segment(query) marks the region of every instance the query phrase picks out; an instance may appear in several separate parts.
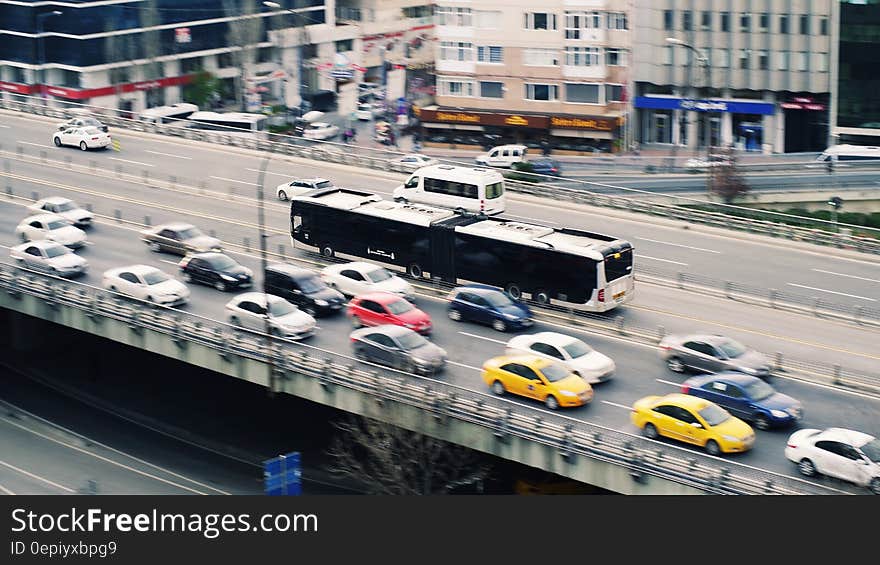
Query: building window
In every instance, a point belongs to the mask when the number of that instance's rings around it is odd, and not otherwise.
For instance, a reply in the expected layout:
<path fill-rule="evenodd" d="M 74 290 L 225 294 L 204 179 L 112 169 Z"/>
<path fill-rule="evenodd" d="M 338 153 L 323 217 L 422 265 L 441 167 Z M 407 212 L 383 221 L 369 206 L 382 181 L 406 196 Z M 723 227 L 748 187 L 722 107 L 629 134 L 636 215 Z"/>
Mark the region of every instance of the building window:
<path fill-rule="evenodd" d="M 758 66 L 760 70 L 768 70 L 769 66 L 769 59 L 768 52 L 762 50 L 758 52 Z"/>
<path fill-rule="evenodd" d="M 751 14 L 747 13 L 742 13 L 740 19 L 740 32 L 750 32 Z"/>
<path fill-rule="evenodd" d="M 459 61 L 473 61 L 473 46 L 471 43 L 457 42 L 449 42 L 445 41 L 441 42 L 440 55 L 440 60 Z"/>
<path fill-rule="evenodd" d="M 720 28 L 722 32 L 730 32 L 730 12 L 720 12 Z"/>
<path fill-rule="evenodd" d="M 607 15 L 607 28 L 610 30 L 628 30 L 627 14 L 624 12 L 609 12 Z"/>
<path fill-rule="evenodd" d="M 809 64 L 809 52 L 798 52 L 796 58 L 796 71 L 807 71 Z"/>
<path fill-rule="evenodd" d="M 730 49 L 721 48 L 716 50 L 717 54 L 716 59 L 716 66 L 720 68 L 730 68 Z"/>
<path fill-rule="evenodd" d="M 472 12 L 471 8 L 451 7 L 437 6 L 435 10 L 435 20 L 437 25 L 458 26 L 472 26 Z"/>
<path fill-rule="evenodd" d="M 353 39 L 347 39 L 345 40 L 339 40 L 335 42 L 336 52 L 340 53 L 353 50 Z"/>
<path fill-rule="evenodd" d="M 673 21 L 674 15 L 672 10 L 664 10 L 664 30 L 670 31 L 674 30 L 674 26 Z"/>
<path fill-rule="evenodd" d="M 473 23 L 476 28 L 485 29 L 498 29 L 500 23 L 502 18 L 502 11 L 491 11 L 479 10 L 474 12 L 473 13 Z"/>
<path fill-rule="evenodd" d="M 433 5 L 423 5 L 421 6 L 404 7 L 402 10 L 405 18 L 417 18 L 428 17 L 432 16 L 433 12 Z"/>
<path fill-rule="evenodd" d="M 554 101 L 558 100 L 558 85 L 552 84 L 539 84 L 527 83 L 524 85 L 525 89 L 525 94 L 524 98 L 527 100 L 540 101 Z"/>
<path fill-rule="evenodd" d="M 742 49 L 739 54 L 740 66 L 739 68 L 745 70 L 749 69 L 750 50 L 746 49 Z"/>
<path fill-rule="evenodd" d="M 810 31 L 810 19 L 809 15 L 800 15 L 800 33 L 803 35 L 809 35 Z"/>
<path fill-rule="evenodd" d="M 664 56 L 663 57 L 663 64 L 668 65 L 672 65 L 673 61 L 672 50 L 672 46 L 664 46 L 663 49 Z"/>
<path fill-rule="evenodd" d="M 80 80 L 80 71 L 70 70 L 65 69 L 61 71 L 61 83 L 58 85 L 60 86 L 72 88 L 80 88 L 81 85 Z"/>
<path fill-rule="evenodd" d="M 500 82 L 494 82 L 482 81 L 479 83 L 480 87 L 480 97 L 502 99 L 504 96 L 504 83 Z"/>
<path fill-rule="evenodd" d="M 599 84 L 589 84 L 565 83 L 566 98 L 566 102 L 595 104 L 599 104 Z"/>
<path fill-rule="evenodd" d="M 787 14 L 779 15 L 779 34 L 789 34 L 789 17 Z"/>
<path fill-rule="evenodd" d="M 769 13 L 761 13 L 759 17 L 759 30 L 762 32 L 767 32 L 769 27 L 769 23 L 770 17 Z"/>
<path fill-rule="evenodd" d="M 777 53 L 777 70 L 789 70 L 790 62 L 789 63 L 790 55 L 788 51 L 781 51 Z"/>
<path fill-rule="evenodd" d="M 605 102 L 620 102 L 624 101 L 623 96 L 623 85 L 611 84 L 605 84 Z"/>
<path fill-rule="evenodd" d="M 703 11 L 701 15 L 701 29 L 706 31 L 711 30 L 712 13 L 708 11 Z"/>
<path fill-rule="evenodd" d="M 682 29 L 685 31 L 692 31 L 692 12 L 688 10 L 682 12 Z"/>
<path fill-rule="evenodd" d="M 821 72 L 828 72 L 828 53 L 814 53 L 815 64 L 814 66 L 816 71 Z"/>
<path fill-rule="evenodd" d="M 627 52 L 625 49 L 615 48 L 606 48 L 605 52 L 606 56 L 606 65 L 611 66 L 620 66 L 622 67 L 627 66 Z"/>
<path fill-rule="evenodd" d="M 565 64 L 568 66 L 596 66 L 600 65 L 599 54 L 599 48 L 595 47 L 565 47 Z"/>
<path fill-rule="evenodd" d="M 227 68 L 235 66 L 233 60 L 232 54 L 228 52 L 218 54 L 217 59 L 218 68 Z"/>
<path fill-rule="evenodd" d="M 524 28 L 530 30 L 556 30 L 557 28 L 556 14 L 552 13 L 534 13 L 530 12 L 524 14 Z"/>
<path fill-rule="evenodd" d="M 534 49 L 523 49 L 523 64 L 531 66 L 559 66 L 558 50 L 552 49 L 532 48 Z"/>
<path fill-rule="evenodd" d="M 601 29 L 601 15 L 599 12 L 565 11 L 565 39 L 586 39 L 585 31 L 591 29 Z M 625 18 L 623 24 L 626 25 Z"/>
<path fill-rule="evenodd" d="M 820 21 L 820 35 L 827 36 L 828 34 L 828 18 L 821 18 Z"/>
<path fill-rule="evenodd" d="M 439 90 L 440 95 L 463 97 L 472 97 L 474 94 L 474 83 L 471 81 L 448 78 L 444 78 L 438 78 Z"/>
<path fill-rule="evenodd" d="M 191 58 L 180 59 L 180 70 L 181 74 L 187 74 L 194 73 L 202 69 L 202 57 L 189 57 Z"/>
<path fill-rule="evenodd" d="M 477 46 L 477 61 L 483 63 L 489 63 L 498 64 L 503 63 L 503 48 L 500 46 Z"/>

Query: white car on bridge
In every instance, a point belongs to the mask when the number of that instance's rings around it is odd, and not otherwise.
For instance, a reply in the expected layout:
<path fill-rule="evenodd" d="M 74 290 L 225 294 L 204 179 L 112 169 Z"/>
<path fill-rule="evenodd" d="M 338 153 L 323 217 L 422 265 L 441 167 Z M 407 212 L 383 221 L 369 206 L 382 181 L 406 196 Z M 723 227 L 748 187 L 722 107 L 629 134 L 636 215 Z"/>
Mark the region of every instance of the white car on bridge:
<path fill-rule="evenodd" d="M 63 197 L 55 196 L 41 199 L 26 208 L 34 214 L 50 213 L 59 215 L 65 218 L 74 224 L 74 226 L 82 228 L 90 226 L 93 220 L 93 214 L 87 210 L 80 207 L 73 200 Z"/>
<path fill-rule="evenodd" d="M 401 296 L 410 301 L 414 300 L 414 289 L 408 282 L 393 274 L 383 267 L 366 262 L 357 261 L 355 262 L 329 265 L 321 271 L 321 279 L 329 286 L 338 290 L 348 296 L 355 296 L 369 292 L 380 291 L 390 292 Z"/>
<path fill-rule="evenodd" d="M 236 296 L 226 304 L 229 324 L 260 332 L 268 331 L 272 334 L 293 339 L 301 339 L 314 335 L 316 328 L 316 319 L 284 299 L 277 296 L 260 292 L 248 292 Z"/>
<path fill-rule="evenodd" d="M 53 137 L 54 144 L 59 147 L 63 145 L 79 147 L 83 151 L 90 149 L 105 148 L 111 145 L 111 139 L 110 135 L 93 126 L 87 127 L 71 128 L 61 131 L 55 133 Z"/>
<path fill-rule="evenodd" d="M 507 342 L 506 355 L 533 354 L 558 362 L 564 366 L 570 371 L 578 375 L 588 383 L 593 384 L 606 381 L 610 379 L 616 367 L 614 361 L 605 355 L 595 350 L 578 338 L 555 332 L 541 332 L 533 334 L 515 336 Z"/>
<path fill-rule="evenodd" d="M 14 259 L 17 265 L 31 269 L 43 271 L 55 275 L 67 277 L 75 276 L 86 272 L 88 267 L 87 260 L 77 255 L 67 247 L 59 243 L 44 240 L 25 243 L 10 248 L 10 257 Z"/>
<path fill-rule="evenodd" d="M 86 244 L 86 235 L 84 231 L 72 225 L 68 219 L 56 214 L 40 214 L 26 217 L 15 229 L 16 236 L 23 242 L 44 240 L 53 241 L 72 248 L 78 248 Z"/>
<path fill-rule="evenodd" d="M 797 464 L 799 470 L 804 476 L 824 475 L 853 483 L 868 488 L 875 494 L 880 494 L 880 439 L 862 432 L 841 428 L 829 428 L 824 430 L 814 429 L 801 429 L 791 434 L 787 441 L 784 453 L 786 458 Z"/>
<path fill-rule="evenodd" d="M 286 201 L 292 196 L 298 196 L 306 193 L 312 190 L 327 188 L 331 188 L 335 185 L 330 181 L 323 178 L 301 178 L 288 182 L 282 183 L 276 187 L 276 194 L 279 200 Z"/>
<path fill-rule="evenodd" d="M 149 265 L 139 264 L 110 269 L 104 272 L 102 282 L 102 287 L 112 292 L 116 292 L 134 298 L 156 304 L 168 306 L 178 306 L 187 303 L 191 293 L 185 284 L 173 278 L 159 269 Z"/>

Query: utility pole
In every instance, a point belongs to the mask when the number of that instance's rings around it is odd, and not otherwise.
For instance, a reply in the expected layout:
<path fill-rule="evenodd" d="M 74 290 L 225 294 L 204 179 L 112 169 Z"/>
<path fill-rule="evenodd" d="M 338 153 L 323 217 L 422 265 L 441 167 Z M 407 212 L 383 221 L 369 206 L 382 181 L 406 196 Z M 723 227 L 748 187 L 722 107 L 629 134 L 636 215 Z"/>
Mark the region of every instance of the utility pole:
<path fill-rule="evenodd" d="M 701 66 L 704 72 L 704 84 L 706 91 L 706 97 L 707 101 L 711 94 L 711 69 L 708 57 L 703 52 L 692 45 L 682 40 L 672 37 L 667 37 L 666 42 L 673 45 L 680 45 L 693 52 L 699 65 Z M 711 192 L 712 166 L 711 155 L 711 142 L 712 130 L 711 119 L 712 113 L 707 110 L 706 115 L 707 128 L 705 141 L 706 147 L 706 160 L 707 180 L 706 182 L 707 192 Z"/>

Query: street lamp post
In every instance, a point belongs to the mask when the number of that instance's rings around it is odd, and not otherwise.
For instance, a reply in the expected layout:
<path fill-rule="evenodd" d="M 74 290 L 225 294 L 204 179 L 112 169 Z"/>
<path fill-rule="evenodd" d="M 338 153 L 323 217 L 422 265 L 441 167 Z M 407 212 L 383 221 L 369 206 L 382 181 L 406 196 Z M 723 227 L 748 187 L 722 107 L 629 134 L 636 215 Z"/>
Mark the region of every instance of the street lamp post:
<path fill-rule="evenodd" d="M 45 105 L 45 70 L 43 67 L 45 63 L 45 52 L 44 41 L 42 36 L 43 32 L 43 23 L 45 19 L 54 16 L 62 15 L 63 11 L 55 10 L 54 11 L 42 13 L 36 15 L 36 22 L 37 42 L 39 73 L 41 99 Z"/>
<path fill-rule="evenodd" d="M 704 74 L 704 84 L 706 91 L 706 97 L 708 100 L 711 89 L 711 70 L 709 58 L 703 52 L 692 45 L 684 41 L 674 37 L 667 37 L 666 42 L 673 45 L 679 45 L 693 52 L 696 57 L 698 64 L 703 68 Z M 711 191 L 712 168 L 711 163 L 711 139 L 712 133 L 711 114 L 708 110 L 706 113 L 707 118 L 706 147 L 707 191 Z"/>
<path fill-rule="evenodd" d="M 301 110 L 304 109 L 304 67 L 304 47 L 307 40 L 305 22 L 300 20 L 299 24 L 300 31 L 298 39 L 297 54 L 298 59 L 297 64 L 298 71 L 297 72 L 298 87 L 297 92 L 300 100 L 299 105 Z M 292 9 L 284 9 L 278 2 L 268 1 L 263 1 L 263 6 L 275 9 L 281 9 L 295 16 L 300 16 Z M 300 111 L 300 115 L 304 112 Z"/>

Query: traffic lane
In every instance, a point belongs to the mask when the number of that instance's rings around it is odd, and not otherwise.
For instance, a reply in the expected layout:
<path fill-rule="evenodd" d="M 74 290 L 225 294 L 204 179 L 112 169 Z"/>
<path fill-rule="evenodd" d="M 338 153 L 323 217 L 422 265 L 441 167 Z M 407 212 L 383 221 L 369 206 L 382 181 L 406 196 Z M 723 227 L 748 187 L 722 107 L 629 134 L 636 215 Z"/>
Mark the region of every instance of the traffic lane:
<path fill-rule="evenodd" d="M 706 173 L 686 175 L 665 176 L 658 178 L 648 174 L 637 176 L 629 176 L 602 174 L 598 175 L 583 174 L 574 175 L 564 173 L 563 177 L 551 181 L 567 187 L 604 192 L 627 192 L 621 188 L 627 188 L 659 193 L 674 193 L 705 192 L 706 186 Z M 752 191 L 772 192 L 810 189 L 815 188 L 827 189 L 834 187 L 840 190 L 851 190 L 877 187 L 877 173 L 863 170 L 838 171 L 831 175 L 823 171 L 809 172 L 791 172 L 790 174 L 744 173 L 743 178 Z M 583 183 L 596 183 L 592 187 Z"/>

